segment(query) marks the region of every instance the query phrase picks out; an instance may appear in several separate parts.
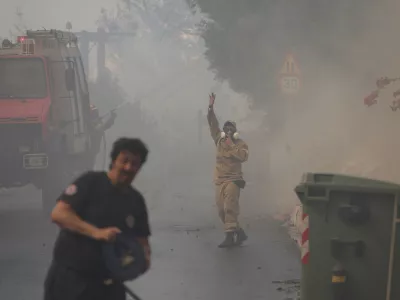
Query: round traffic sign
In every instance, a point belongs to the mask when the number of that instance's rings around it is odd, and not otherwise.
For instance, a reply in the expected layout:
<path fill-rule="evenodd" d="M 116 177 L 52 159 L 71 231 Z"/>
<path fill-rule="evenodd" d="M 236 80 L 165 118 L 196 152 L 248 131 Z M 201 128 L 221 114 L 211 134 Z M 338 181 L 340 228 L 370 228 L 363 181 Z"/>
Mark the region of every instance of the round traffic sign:
<path fill-rule="evenodd" d="M 298 77 L 296 76 L 282 76 L 280 81 L 281 91 L 286 94 L 295 94 L 299 92 L 300 86 L 300 81 Z"/>

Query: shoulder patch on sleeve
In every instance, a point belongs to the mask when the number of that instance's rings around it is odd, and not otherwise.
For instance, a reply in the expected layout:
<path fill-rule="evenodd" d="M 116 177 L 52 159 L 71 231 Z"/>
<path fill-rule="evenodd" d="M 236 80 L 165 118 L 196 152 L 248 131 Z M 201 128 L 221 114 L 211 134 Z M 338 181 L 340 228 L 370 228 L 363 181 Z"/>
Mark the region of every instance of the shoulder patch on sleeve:
<path fill-rule="evenodd" d="M 77 192 L 77 186 L 73 184 L 71 185 L 69 185 L 65 190 L 65 194 L 69 196 L 72 196 L 76 194 Z"/>

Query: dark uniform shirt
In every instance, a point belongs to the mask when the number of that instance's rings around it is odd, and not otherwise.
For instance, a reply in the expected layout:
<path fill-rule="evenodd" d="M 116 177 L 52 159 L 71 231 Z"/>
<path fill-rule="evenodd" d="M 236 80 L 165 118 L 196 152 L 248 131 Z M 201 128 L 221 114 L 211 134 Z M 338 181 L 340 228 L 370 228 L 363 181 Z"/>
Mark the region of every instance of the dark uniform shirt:
<path fill-rule="evenodd" d="M 124 190 L 116 188 L 110 181 L 105 172 L 88 172 L 80 177 L 63 192 L 59 199 L 69 204 L 76 213 L 80 217 L 85 221 L 99 228 L 112 227 L 117 227 L 124 233 L 130 234 L 134 237 L 148 237 L 150 233 L 147 210 L 144 198 L 139 191 L 131 187 Z M 102 242 L 93 239 L 71 231 L 66 229 L 62 229 L 56 241 L 53 255 L 55 264 L 56 263 L 94 277 L 107 278 L 108 273 L 102 258 Z"/>

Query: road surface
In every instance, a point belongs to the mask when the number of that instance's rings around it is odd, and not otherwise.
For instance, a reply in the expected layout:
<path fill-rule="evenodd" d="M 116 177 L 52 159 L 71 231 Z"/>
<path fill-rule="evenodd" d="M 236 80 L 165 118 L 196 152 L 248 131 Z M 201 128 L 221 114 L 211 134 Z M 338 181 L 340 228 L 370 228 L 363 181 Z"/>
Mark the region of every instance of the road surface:
<path fill-rule="evenodd" d="M 182 180 L 175 179 L 164 186 L 157 196 L 148 193 L 150 211 L 153 236 L 151 240 L 153 248 L 153 260 L 152 269 L 144 276 L 130 285 L 143 299 L 178 300 L 244 300 L 268 299 L 269 300 L 294 299 L 294 293 L 286 294 L 278 289 L 282 286 L 272 283 L 273 281 L 298 279 L 300 271 L 299 255 L 293 242 L 289 240 L 284 228 L 259 213 L 255 205 L 246 203 L 246 194 L 243 195 L 242 207 L 243 223 L 250 238 L 244 247 L 228 250 L 223 250 L 216 247 L 222 238 L 221 229 L 214 206 L 212 184 L 193 182 L 182 185 Z M 52 245 L 57 231 L 56 227 L 44 218 L 40 210 L 40 194 L 34 187 L 28 187 L 21 190 L 0 193 L 0 299 L 25 300 L 42 300 L 42 284 L 51 256 Z"/>

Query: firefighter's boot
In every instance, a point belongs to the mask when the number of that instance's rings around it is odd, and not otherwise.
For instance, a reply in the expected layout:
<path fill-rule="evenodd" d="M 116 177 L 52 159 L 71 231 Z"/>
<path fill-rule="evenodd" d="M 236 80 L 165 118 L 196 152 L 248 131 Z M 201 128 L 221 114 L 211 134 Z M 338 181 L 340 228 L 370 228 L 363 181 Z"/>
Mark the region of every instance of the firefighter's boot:
<path fill-rule="evenodd" d="M 237 245 L 241 245 L 242 243 L 248 239 L 248 237 L 242 228 L 241 228 L 236 231 L 236 243 Z"/>
<path fill-rule="evenodd" d="M 225 240 L 217 247 L 222 248 L 227 248 L 234 247 L 235 245 L 235 233 L 233 232 L 227 232 L 225 236 Z"/>

